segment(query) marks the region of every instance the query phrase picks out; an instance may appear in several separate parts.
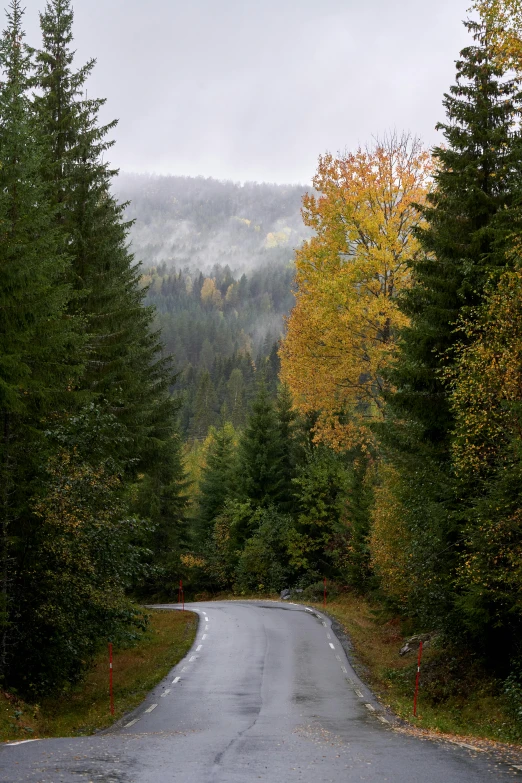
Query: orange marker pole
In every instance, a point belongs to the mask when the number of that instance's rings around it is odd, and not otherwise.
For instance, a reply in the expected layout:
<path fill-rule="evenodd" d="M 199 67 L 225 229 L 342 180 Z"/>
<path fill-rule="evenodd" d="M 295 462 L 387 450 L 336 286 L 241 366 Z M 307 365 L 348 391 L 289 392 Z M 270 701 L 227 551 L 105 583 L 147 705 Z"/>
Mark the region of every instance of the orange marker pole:
<path fill-rule="evenodd" d="M 114 715 L 114 706 L 113 683 L 113 654 L 112 643 L 109 643 L 108 648 L 109 646 L 109 677 L 110 699 L 110 709 L 111 715 Z"/>
<path fill-rule="evenodd" d="M 421 640 L 419 646 L 418 662 L 416 678 L 413 713 L 414 717 L 417 717 L 417 702 L 419 686 L 420 674 L 421 659 L 422 657 L 423 643 Z"/>

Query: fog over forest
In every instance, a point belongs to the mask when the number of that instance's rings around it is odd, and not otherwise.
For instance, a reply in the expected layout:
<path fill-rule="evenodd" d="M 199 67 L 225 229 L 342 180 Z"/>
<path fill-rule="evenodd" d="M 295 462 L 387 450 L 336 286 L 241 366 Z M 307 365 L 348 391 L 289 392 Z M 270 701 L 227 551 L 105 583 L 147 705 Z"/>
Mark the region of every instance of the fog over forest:
<path fill-rule="evenodd" d="M 123 173 L 116 180 L 114 190 L 119 200 L 129 202 L 127 217 L 136 221 L 131 231 L 132 250 L 146 268 L 164 263 L 167 267 L 202 271 L 206 273 L 216 264 L 229 267 L 232 273 L 237 275 L 270 263 L 287 263 L 292 260 L 294 248 L 311 234 L 303 224 L 300 212 L 302 196 L 306 190 L 305 186 L 261 183 L 237 183 L 201 177 L 181 177 Z"/>

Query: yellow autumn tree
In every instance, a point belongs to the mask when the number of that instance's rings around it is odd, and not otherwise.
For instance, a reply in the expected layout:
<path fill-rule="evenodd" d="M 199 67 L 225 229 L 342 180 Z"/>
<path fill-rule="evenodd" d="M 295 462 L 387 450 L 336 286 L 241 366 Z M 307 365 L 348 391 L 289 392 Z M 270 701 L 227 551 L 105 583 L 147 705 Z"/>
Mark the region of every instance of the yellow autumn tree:
<path fill-rule="evenodd" d="M 281 347 L 282 377 L 291 389 L 296 406 L 302 413 L 319 412 L 315 436 L 339 450 L 363 442 L 369 437 L 367 423 L 383 414 L 384 371 L 394 355 L 397 331 L 407 320 L 397 307 L 397 295 L 410 284 L 409 264 L 421 251 L 414 231 L 423 221 L 415 205 L 424 203 L 432 172 L 431 157 L 418 140 L 406 135 L 392 135 L 370 147 L 335 158 L 330 153 L 321 157 L 313 183 L 318 195 L 309 194 L 304 197 L 302 214 L 305 224 L 314 229 L 315 234 L 296 254 L 296 304 L 287 322 L 287 333 Z"/>
<path fill-rule="evenodd" d="M 519 73 L 522 69 L 522 0 L 475 0 L 471 10 L 477 11 L 482 19 L 486 22 L 490 37 L 490 47 L 499 61 L 505 66 L 506 64 Z"/>
<path fill-rule="evenodd" d="M 472 480 L 483 477 L 496 462 L 499 453 L 511 439 L 522 440 L 520 428 L 520 406 L 522 402 L 522 268 L 505 271 L 497 286 L 491 290 L 483 305 L 461 322 L 462 339 L 457 348 L 455 363 L 443 372 L 450 386 L 450 402 L 455 420 L 453 436 L 453 461 L 457 474 Z"/>
<path fill-rule="evenodd" d="M 400 499 L 400 486 L 401 478 L 399 473 L 389 462 L 382 462 L 379 467 L 379 481 L 375 488 L 374 502 L 372 508 L 370 533 L 368 541 L 371 554 L 371 566 L 379 577 L 381 587 L 387 596 L 392 599 L 399 605 L 406 605 L 415 578 L 409 565 L 409 553 L 411 549 L 411 536 L 406 523 L 407 511 Z"/>

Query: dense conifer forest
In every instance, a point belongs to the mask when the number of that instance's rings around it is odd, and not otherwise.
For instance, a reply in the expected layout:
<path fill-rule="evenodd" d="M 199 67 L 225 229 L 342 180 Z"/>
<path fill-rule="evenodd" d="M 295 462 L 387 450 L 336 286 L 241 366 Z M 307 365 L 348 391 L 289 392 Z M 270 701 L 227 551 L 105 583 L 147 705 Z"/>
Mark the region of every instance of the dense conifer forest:
<path fill-rule="evenodd" d="M 0 45 L 0 510 L 0 673 L 2 685 L 34 700 L 80 681 L 102 643 L 136 639 L 147 623 L 140 601 L 175 598 L 180 577 L 189 597 L 227 592 L 248 595 L 298 588 L 312 601 L 325 576 L 336 590 L 364 594 L 384 613 L 419 631 L 435 632 L 458 674 L 469 653 L 498 680 L 519 717 L 522 710 L 521 340 L 522 68 L 522 29 L 505 24 L 504 3 L 475 2 L 476 21 L 466 22 L 470 43 L 457 60 L 455 83 L 443 99 L 442 144 L 429 152 L 412 135 L 392 133 L 352 152 L 321 155 L 312 188 L 218 182 L 201 178 L 117 176 L 106 161 L 115 124 L 98 120 L 103 100 L 87 97 L 86 84 L 95 62 L 75 68 L 71 0 L 49 0 L 42 12 L 39 49 L 26 45 L 21 0 L 11 0 Z"/>

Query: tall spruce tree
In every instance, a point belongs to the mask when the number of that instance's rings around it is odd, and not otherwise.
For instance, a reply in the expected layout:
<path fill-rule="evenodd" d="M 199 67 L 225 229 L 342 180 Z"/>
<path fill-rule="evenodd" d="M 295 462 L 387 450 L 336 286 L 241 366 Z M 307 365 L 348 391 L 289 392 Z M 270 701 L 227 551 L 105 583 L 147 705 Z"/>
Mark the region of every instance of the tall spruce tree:
<path fill-rule="evenodd" d="M 173 434 L 176 406 L 170 398 L 169 387 L 173 379 L 167 362 L 162 358 L 159 337 L 152 328 L 153 310 L 144 306 L 145 291 L 140 285 L 139 267 L 135 265 L 128 248 L 129 223 L 124 220 L 125 204 L 118 204 L 111 194 L 111 179 L 116 174 L 102 158 L 114 143 L 106 138 L 117 122 L 99 125 L 98 114 L 105 101 L 85 97 L 86 81 L 96 62 L 92 60 L 77 71 L 73 70 L 72 32 L 73 16 L 70 0 L 50 0 L 41 18 L 43 45 L 37 56 L 37 85 L 39 90 L 34 100 L 39 124 L 46 134 L 52 153 L 43 170 L 52 190 L 59 223 L 66 236 L 66 247 L 71 259 L 71 280 L 75 293 L 70 312 L 79 312 L 85 320 L 88 341 L 81 387 L 91 399 L 108 402 L 130 433 L 128 456 L 152 464 L 157 454 L 156 441 L 169 438 Z"/>
<path fill-rule="evenodd" d="M 412 266 L 413 285 L 403 296 L 402 309 L 411 319 L 411 326 L 403 330 L 399 364 L 392 376 L 397 389 L 391 400 L 392 410 L 417 420 L 421 427 L 421 439 L 432 445 L 445 461 L 452 423 L 445 386 L 438 370 L 452 358 L 450 352 L 457 339 L 455 328 L 460 313 L 480 302 L 485 285 L 493 272 L 501 270 L 506 261 L 501 246 L 509 231 L 506 221 L 496 218 L 506 209 L 512 207 L 520 190 L 519 179 L 522 166 L 522 140 L 516 125 L 522 110 L 522 97 L 518 80 L 509 78 L 488 49 L 488 32 L 486 23 L 467 22 L 466 26 L 476 42 L 461 52 L 461 58 L 457 63 L 457 81 L 443 101 L 448 121 L 438 125 L 446 140 L 446 146 L 434 148 L 434 157 L 438 164 L 434 188 L 422 210 L 428 224 L 418 232 L 425 253 Z"/>
<path fill-rule="evenodd" d="M 223 511 L 226 501 L 234 497 L 237 477 L 236 452 L 234 441 L 234 431 L 230 424 L 226 423 L 221 427 L 213 431 L 205 466 L 202 472 L 200 487 L 198 521 L 197 519 L 198 535 L 202 540 L 206 537 L 216 517 Z"/>
<path fill-rule="evenodd" d="M 36 524 L 29 501 L 38 483 L 39 468 L 48 448 L 44 434 L 49 418 L 58 415 L 67 404 L 68 389 L 78 376 L 80 368 L 72 362 L 80 343 L 73 319 L 64 317 L 69 300 L 70 288 L 66 281 L 67 259 L 55 221 L 52 200 L 40 173 L 47 154 L 45 141 L 34 115 L 28 94 L 32 77 L 32 63 L 22 28 L 23 12 L 19 0 L 12 0 L 7 15 L 7 27 L 0 41 L 0 68 L 2 72 L 0 91 L 0 387 L 0 540 L 1 638 L 0 661 L 1 674 L 8 682 L 10 666 L 19 658 L 19 621 L 24 563 L 27 559 Z"/>
<path fill-rule="evenodd" d="M 475 43 L 462 51 L 457 66 L 457 81 L 444 101 L 448 122 L 440 125 L 447 145 L 433 150 L 438 165 L 434 189 L 423 212 L 428 225 L 418 232 L 425 254 L 412 265 L 412 287 L 403 297 L 402 308 L 412 321 L 403 332 L 398 360 L 392 375 L 395 392 L 390 396 L 384 442 L 392 449 L 392 458 L 400 474 L 401 497 L 411 540 L 410 565 L 412 575 L 411 603 L 427 622 L 451 625 L 460 621 L 454 611 L 455 571 L 466 511 L 464 499 L 459 497 L 451 469 L 450 449 L 453 424 L 448 391 L 440 370 L 453 361 L 452 349 L 460 337 L 455 330 L 459 317 L 481 301 L 487 281 L 501 271 L 506 262 L 503 250 L 509 231 L 505 217 L 517 200 L 522 162 L 522 144 L 516 121 L 521 116 L 522 100 L 517 79 L 512 81 L 490 54 L 486 23 L 466 22 Z"/>
<path fill-rule="evenodd" d="M 239 453 L 239 466 L 242 494 L 256 507 L 266 507 L 272 504 L 277 504 L 281 498 L 283 490 L 283 480 L 281 474 L 282 455 L 281 450 L 281 436 L 276 412 L 264 381 L 261 380 L 246 427 L 240 442 Z"/>

